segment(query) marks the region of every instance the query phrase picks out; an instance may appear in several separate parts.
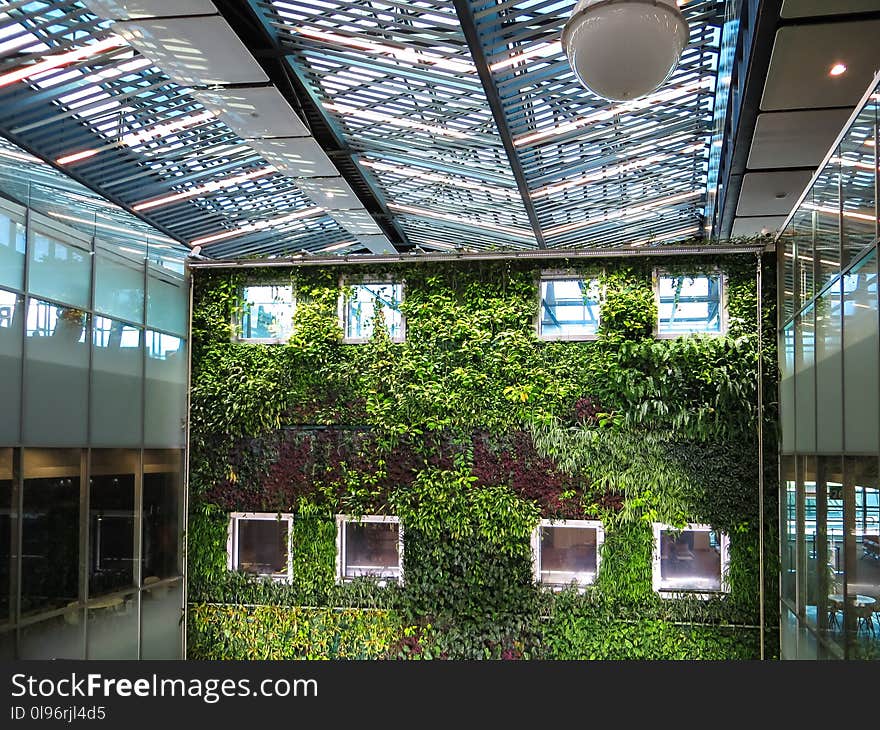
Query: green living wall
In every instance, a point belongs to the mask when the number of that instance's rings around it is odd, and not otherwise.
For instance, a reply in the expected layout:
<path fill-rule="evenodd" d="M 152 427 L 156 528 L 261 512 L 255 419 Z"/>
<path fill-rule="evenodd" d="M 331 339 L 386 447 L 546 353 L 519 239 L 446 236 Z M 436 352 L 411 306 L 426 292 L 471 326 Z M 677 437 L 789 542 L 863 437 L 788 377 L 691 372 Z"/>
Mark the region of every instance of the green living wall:
<path fill-rule="evenodd" d="M 759 657 L 757 366 L 760 352 L 767 384 L 775 384 L 774 291 L 764 288 L 764 348 L 757 339 L 756 256 L 631 258 L 600 261 L 411 263 L 384 267 L 196 270 L 194 278 L 190 509 L 188 543 L 188 658 L 351 658 L 737 659 Z M 708 600 L 661 598 L 651 590 L 652 521 L 709 523 L 730 535 L 730 592 Z M 603 520 L 606 535 L 598 581 L 583 592 L 545 590 L 532 579 L 529 535 L 540 517 Z M 657 314 L 650 275 L 655 266 L 679 275 L 720 268 L 728 275 L 729 329 L 725 337 L 693 336 L 660 340 L 652 335 Z M 397 514 L 405 528 L 404 584 L 382 587 L 367 578 L 335 584 L 335 514 Z M 537 339 L 538 281 L 542 268 L 601 276 L 604 290 L 599 337 L 589 342 L 544 342 Z M 291 544 L 295 579 L 287 585 L 226 570 L 226 524 L 232 511 L 295 513 Z M 406 342 L 394 343 L 382 331 L 364 344 L 343 344 L 336 310 L 342 276 L 392 275 L 405 281 Z M 244 284 L 289 282 L 295 290 L 294 334 L 286 345 L 233 343 L 232 322 Z M 776 545 L 775 389 L 765 387 L 766 546 Z M 766 550 L 766 657 L 777 655 L 775 549 Z"/>

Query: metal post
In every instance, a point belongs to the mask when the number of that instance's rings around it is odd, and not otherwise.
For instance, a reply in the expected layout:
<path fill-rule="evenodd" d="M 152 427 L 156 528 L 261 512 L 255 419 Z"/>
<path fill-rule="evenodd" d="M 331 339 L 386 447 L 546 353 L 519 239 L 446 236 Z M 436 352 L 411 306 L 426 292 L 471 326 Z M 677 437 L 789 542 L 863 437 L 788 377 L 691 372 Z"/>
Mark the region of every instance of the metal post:
<path fill-rule="evenodd" d="M 759 534 L 759 622 L 760 644 L 760 659 L 765 660 L 765 616 L 764 559 L 764 466 L 763 443 L 764 412 L 763 405 L 763 345 L 762 306 L 762 260 L 760 252 L 756 257 L 757 321 L 758 357 L 757 365 L 758 467 L 758 492 L 759 512 L 758 516 Z"/>

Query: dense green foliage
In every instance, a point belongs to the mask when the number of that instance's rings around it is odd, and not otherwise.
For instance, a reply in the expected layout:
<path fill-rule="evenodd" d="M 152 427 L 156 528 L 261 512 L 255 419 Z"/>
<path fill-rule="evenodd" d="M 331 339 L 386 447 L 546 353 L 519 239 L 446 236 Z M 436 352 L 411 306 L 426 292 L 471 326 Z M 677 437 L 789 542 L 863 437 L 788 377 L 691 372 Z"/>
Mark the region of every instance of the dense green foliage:
<path fill-rule="evenodd" d="M 343 344 L 337 313 L 341 268 L 196 273 L 193 327 L 192 456 L 189 552 L 190 657 L 625 658 L 745 658 L 758 656 L 757 360 L 761 352 L 767 383 L 776 382 L 771 290 L 765 291 L 765 342 L 758 348 L 754 256 L 711 261 L 728 275 L 729 330 L 725 337 L 653 338 L 656 311 L 650 278 L 654 265 L 682 274 L 700 272 L 704 259 L 608 261 L 601 279 L 604 291 L 599 336 L 590 342 L 541 342 L 536 334 L 539 270 L 519 262 L 397 266 L 389 270 L 405 281 L 406 340 L 395 344 L 381 331 L 366 344 Z M 711 599 L 662 599 L 651 589 L 652 522 L 707 522 L 731 535 L 730 592 Z M 607 532 L 597 584 L 584 591 L 548 592 L 533 583 L 529 536 L 540 517 L 602 519 Z M 405 529 L 404 584 L 381 587 L 366 578 L 339 585 L 335 581 L 335 514 L 398 514 Z M 296 514 L 291 544 L 295 579 L 289 586 L 226 571 L 226 514 L 231 511 L 282 511 Z M 233 316 L 243 284 L 288 279 L 296 286 L 294 333 L 287 345 L 269 346 L 231 342 Z M 775 393 L 765 388 L 765 464 L 775 463 Z M 766 544 L 774 544 L 775 470 L 766 471 Z M 774 633 L 768 631 L 767 656 L 776 653 Z M 772 577 L 767 579 L 767 606 L 774 605 Z"/>

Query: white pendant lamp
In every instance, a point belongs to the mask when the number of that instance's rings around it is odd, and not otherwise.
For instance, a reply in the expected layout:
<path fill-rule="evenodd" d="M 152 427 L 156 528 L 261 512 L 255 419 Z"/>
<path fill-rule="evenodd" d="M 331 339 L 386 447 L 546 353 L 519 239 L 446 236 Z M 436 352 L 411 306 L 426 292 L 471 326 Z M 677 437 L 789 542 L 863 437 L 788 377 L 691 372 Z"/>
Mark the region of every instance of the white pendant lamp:
<path fill-rule="evenodd" d="M 657 89 L 671 74 L 689 40 L 689 28 L 675 0 L 579 0 L 562 31 L 562 44 L 572 69 L 580 82 L 593 93 L 610 100 L 623 101 L 641 97 Z"/>

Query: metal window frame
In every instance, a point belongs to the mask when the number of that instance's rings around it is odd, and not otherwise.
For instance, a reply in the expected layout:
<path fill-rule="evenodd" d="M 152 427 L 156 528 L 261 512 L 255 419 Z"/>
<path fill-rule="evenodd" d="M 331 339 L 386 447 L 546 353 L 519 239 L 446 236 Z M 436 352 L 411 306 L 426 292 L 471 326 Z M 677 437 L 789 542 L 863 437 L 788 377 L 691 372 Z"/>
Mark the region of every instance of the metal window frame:
<path fill-rule="evenodd" d="M 555 591 L 563 590 L 575 582 L 580 593 L 587 587 L 594 584 L 598 577 L 601 566 L 601 555 L 605 537 L 604 523 L 599 520 L 578 520 L 545 518 L 540 520 L 530 535 L 530 543 L 532 559 L 533 575 L 535 583 Z M 541 581 L 541 530 L 546 527 L 553 528 L 559 527 L 581 529 L 594 529 L 596 533 L 596 571 L 591 581 L 584 583 L 575 580 L 569 583 L 556 583 Z"/>
<path fill-rule="evenodd" d="M 269 573 L 253 573 L 261 578 L 268 578 L 276 582 L 289 583 L 293 580 L 293 562 L 291 547 L 292 542 L 294 517 L 293 513 L 271 512 L 230 512 L 227 530 L 227 570 L 232 571 L 240 570 L 239 557 L 239 529 L 241 520 L 286 522 L 288 527 L 287 538 L 287 571 L 285 576 Z"/>
<path fill-rule="evenodd" d="M 678 599 L 690 596 L 705 600 L 724 595 L 730 593 L 729 576 L 730 559 L 729 537 L 725 532 L 706 523 L 688 523 L 685 527 L 680 529 L 666 523 L 652 522 L 653 538 L 652 561 L 652 590 L 663 598 Z M 671 590 L 662 587 L 661 564 L 661 536 L 664 531 L 687 532 L 718 532 L 719 536 L 720 566 L 720 588 L 716 590 L 682 588 Z"/>
<path fill-rule="evenodd" d="M 397 550 L 398 554 L 398 567 L 393 571 L 387 571 L 377 575 L 379 586 L 385 586 L 389 580 L 394 580 L 400 585 L 404 585 L 404 527 L 399 517 L 392 515 L 369 515 L 355 516 L 347 514 L 337 514 L 335 518 L 336 524 L 336 583 L 341 584 L 353 580 L 356 576 L 346 576 L 347 560 L 347 541 L 345 528 L 347 524 L 365 523 L 398 524 Z"/>

